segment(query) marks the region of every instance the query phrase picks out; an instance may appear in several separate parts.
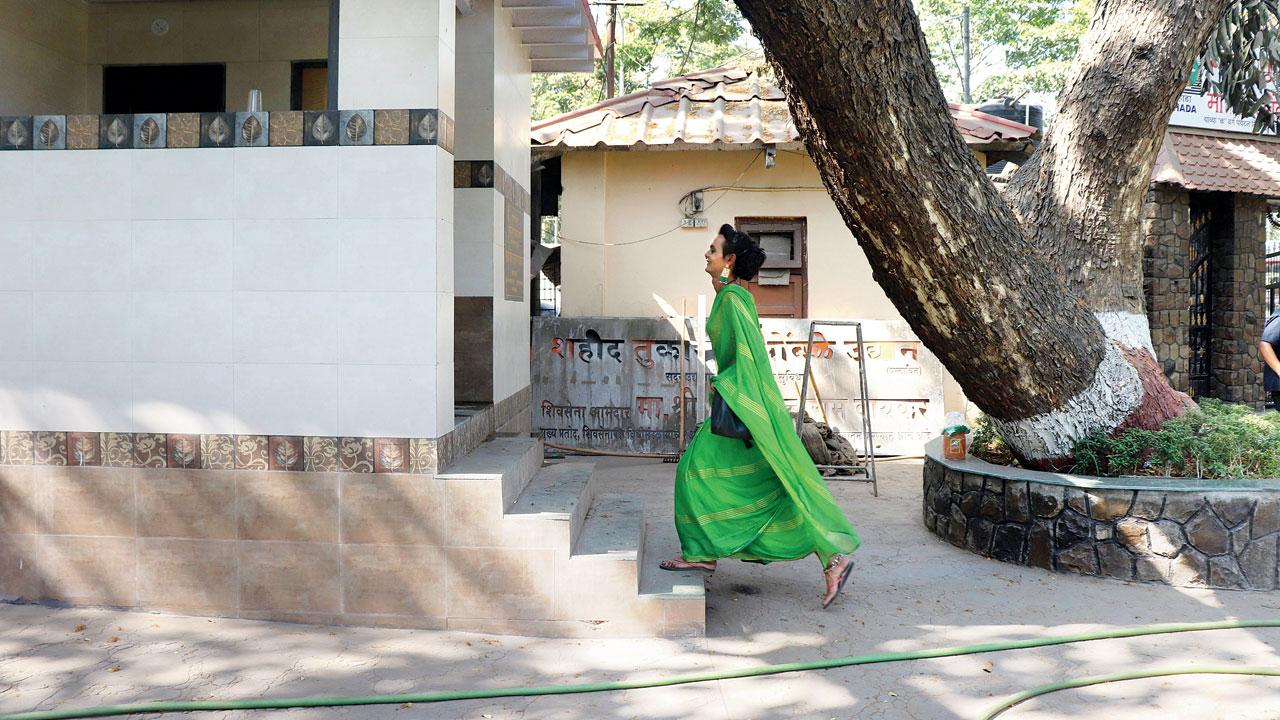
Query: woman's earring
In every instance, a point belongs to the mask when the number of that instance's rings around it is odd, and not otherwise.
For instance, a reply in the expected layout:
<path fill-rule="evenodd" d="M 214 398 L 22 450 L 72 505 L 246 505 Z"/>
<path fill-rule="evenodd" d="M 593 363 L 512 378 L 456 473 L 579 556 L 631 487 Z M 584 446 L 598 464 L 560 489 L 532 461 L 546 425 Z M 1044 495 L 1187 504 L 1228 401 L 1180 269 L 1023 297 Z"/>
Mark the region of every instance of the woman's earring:
<path fill-rule="evenodd" d="M 730 283 L 731 272 L 729 268 L 725 267 L 720 274 L 719 278 L 722 285 L 726 285 Z"/>

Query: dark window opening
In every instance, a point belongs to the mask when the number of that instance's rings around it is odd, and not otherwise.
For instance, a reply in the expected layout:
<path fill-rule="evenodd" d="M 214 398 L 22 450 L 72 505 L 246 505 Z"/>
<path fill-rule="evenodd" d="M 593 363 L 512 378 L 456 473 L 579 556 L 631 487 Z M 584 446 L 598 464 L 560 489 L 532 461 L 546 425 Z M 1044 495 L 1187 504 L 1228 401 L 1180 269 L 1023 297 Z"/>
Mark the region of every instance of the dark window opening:
<path fill-rule="evenodd" d="M 319 111 L 328 109 L 328 99 L 329 85 L 328 64 L 326 60 L 300 61 L 292 63 L 291 102 L 291 111 Z"/>
<path fill-rule="evenodd" d="M 103 67 L 103 114 L 214 112 L 225 111 L 226 69 L 224 64 L 181 64 L 177 65 L 111 66 Z"/>

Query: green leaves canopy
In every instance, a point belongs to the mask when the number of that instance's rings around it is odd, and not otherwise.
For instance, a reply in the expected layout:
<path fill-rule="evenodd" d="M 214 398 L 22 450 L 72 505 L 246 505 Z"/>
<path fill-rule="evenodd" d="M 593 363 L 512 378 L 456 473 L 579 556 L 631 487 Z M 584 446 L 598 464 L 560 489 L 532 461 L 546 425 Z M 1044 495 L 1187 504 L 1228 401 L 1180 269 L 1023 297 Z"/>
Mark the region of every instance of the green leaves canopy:
<path fill-rule="evenodd" d="M 620 24 L 626 23 L 617 50 L 617 64 L 621 73 L 617 88 L 618 95 L 633 92 L 658 80 L 735 61 L 758 62 L 761 56 L 733 2 L 729 0 L 648 0 L 644 6 L 619 7 Z M 533 76 L 533 116 L 535 121 L 594 104 L 604 99 L 604 63 L 600 61 L 592 74 L 547 74 Z M 602 24 L 601 37 L 607 43 L 604 27 L 608 8 L 596 6 L 595 11 Z"/>

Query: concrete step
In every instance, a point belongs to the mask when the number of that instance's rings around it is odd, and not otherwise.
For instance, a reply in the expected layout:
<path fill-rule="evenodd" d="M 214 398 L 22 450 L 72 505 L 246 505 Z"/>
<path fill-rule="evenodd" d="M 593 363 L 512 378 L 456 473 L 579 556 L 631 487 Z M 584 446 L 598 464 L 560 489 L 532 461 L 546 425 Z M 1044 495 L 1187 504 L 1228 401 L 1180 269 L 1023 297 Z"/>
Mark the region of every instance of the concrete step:
<path fill-rule="evenodd" d="M 473 452 L 460 459 L 437 477 L 447 481 L 487 481 L 500 483 L 502 504 L 499 509 L 504 511 L 513 506 L 542 464 L 543 449 L 541 440 L 527 437 L 498 437 L 485 442 Z"/>
<path fill-rule="evenodd" d="M 594 474 L 595 464 L 590 462 L 563 462 L 543 466 L 535 475 L 507 514 L 507 519 L 555 523 L 562 528 L 564 547 L 571 550 L 583 526 L 594 496 Z"/>

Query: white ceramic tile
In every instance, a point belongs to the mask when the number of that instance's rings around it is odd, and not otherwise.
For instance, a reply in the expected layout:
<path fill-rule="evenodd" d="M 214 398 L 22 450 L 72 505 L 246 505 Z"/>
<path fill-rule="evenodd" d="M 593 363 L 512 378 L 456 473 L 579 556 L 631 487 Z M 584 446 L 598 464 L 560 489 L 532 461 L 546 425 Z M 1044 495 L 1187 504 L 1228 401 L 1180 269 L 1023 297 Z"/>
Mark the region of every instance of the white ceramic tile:
<path fill-rule="evenodd" d="M 240 364 L 235 366 L 234 392 L 237 432 L 247 434 L 273 434 L 338 436 L 337 411 L 337 365 L 269 364 Z"/>
<path fill-rule="evenodd" d="M 437 430 L 436 435 L 441 435 L 453 427 L 455 410 L 455 381 L 454 362 L 450 360 L 439 364 L 435 368 L 435 383 L 436 387 L 435 400 L 435 406 Z"/>
<path fill-rule="evenodd" d="M 34 414 L 32 430 L 103 431 L 125 432 L 132 430 L 131 403 L 131 364 L 107 362 L 37 362 L 33 392 Z"/>
<path fill-rule="evenodd" d="M 232 361 L 233 336 L 232 329 L 232 292 L 140 292 L 133 295 L 132 327 L 133 345 L 132 359 L 145 362 L 224 363 Z"/>
<path fill-rule="evenodd" d="M 0 430 L 31 430 L 35 424 L 33 397 L 34 375 L 34 363 L 0 361 Z"/>
<path fill-rule="evenodd" d="M 40 221 L 0 222 L 0 290 L 15 291 L 32 289 L 32 273 L 34 245 L 33 240 L 33 230 L 40 225 Z"/>
<path fill-rule="evenodd" d="M 375 146 L 342 148 L 338 155 L 340 159 L 339 180 L 339 216 L 345 218 L 434 218 L 437 212 L 436 164 L 450 157 L 433 146 Z"/>
<path fill-rule="evenodd" d="M 436 290 L 440 292 L 453 293 L 455 286 L 455 264 L 454 223 L 444 220 L 437 220 L 437 227 L 435 249 L 436 281 Z"/>
<path fill-rule="evenodd" d="M 388 366 L 344 365 L 339 369 L 339 417 L 337 434 L 341 436 L 436 437 L 438 426 L 432 416 L 437 401 L 435 383 L 436 367 L 428 365 Z"/>
<path fill-rule="evenodd" d="M 140 151 L 125 153 L 134 157 L 132 183 L 133 215 L 134 219 L 211 219 L 232 217 L 234 190 L 234 150 L 222 148 L 197 148 L 193 149 L 169 149 L 162 152 Z"/>
<path fill-rule="evenodd" d="M 366 364 L 434 364 L 437 360 L 437 294 L 432 292 L 377 293 L 352 292 L 343 294 L 339 317 L 339 361 L 343 363 Z"/>
<path fill-rule="evenodd" d="M 332 363 L 337 361 L 338 313 L 338 297 L 335 293 L 314 292 L 237 292 L 234 297 L 234 349 L 236 362 L 253 363 Z"/>
<path fill-rule="evenodd" d="M 238 219 L 255 218 L 329 218 L 337 216 L 338 160 L 345 151 L 338 151 L 331 147 L 269 147 L 265 148 L 238 148 L 233 151 L 235 159 L 235 215 Z"/>
<path fill-rule="evenodd" d="M 442 33 L 449 33 L 450 27 L 441 27 L 443 19 L 441 8 L 447 6 L 450 13 L 454 13 L 454 5 L 447 0 L 345 0 L 340 4 L 339 39 L 354 38 L 374 38 L 416 36 L 436 36 Z"/>
<path fill-rule="evenodd" d="M 435 218 L 455 222 L 456 212 L 454 205 L 456 194 L 453 187 L 454 179 L 454 159 L 449 153 L 441 151 L 437 153 L 438 162 L 436 164 L 436 193 L 435 197 L 437 205 Z"/>
<path fill-rule="evenodd" d="M 405 219 L 345 219 L 339 224 L 342 289 L 357 291 L 436 291 L 439 277 L 437 251 L 437 221 L 430 218 Z"/>
<path fill-rule="evenodd" d="M 34 172 L 36 152 L 2 152 L 0 156 L 0 217 L 9 220 L 33 219 L 34 202 L 33 198 L 34 188 L 31 181 Z"/>
<path fill-rule="evenodd" d="M 128 219 L 131 213 L 131 198 L 130 189 L 133 182 L 131 158 L 135 153 L 127 150 L 96 150 L 92 151 L 63 151 L 38 153 L 34 172 L 30 178 L 32 190 L 30 217 L 57 220 L 87 220 Z"/>
<path fill-rule="evenodd" d="M 270 219 L 242 220 L 235 223 L 234 274 L 234 289 L 248 291 L 327 291 L 340 289 L 345 278 L 355 272 L 343 262 L 340 266 L 340 238 L 345 242 L 345 231 L 339 222 L 331 219 Z M 371 261 L 361 256 L 360 261 Z"/>
<path fill-rule="evenodd" d="M 34 308 L 33 359 L 37 361 L 100 362 L 129 361 L 131 353 L 131 311 L 130 294 L 125 292 L 36 292 L 34 296 Z"/>
<path fill-rule="evenodd" d="M 492 297 L 495 292 L 495 246 L 491 243 L 455 243 L 455 263 L 454 294 L 460 297 Z"/>
<path fill-rule="evenodd" d="M 206 220 L 173 220 L 137 221 L 132 224 L 134 289 L 148 291 L 223 291 L 231 289 L 233 222 L 225 219 Z"/>
<path fill-rule="evenodd" d="M 0 292 L 0 347 L 0 361 L 32 361 L 33 331 L 33 300 L 31 292 Z"/>
<path fill-rule="evenodd" d="M 340 106 L 344 109 L 369 108 L 439 108 L 440 77 L 444 69 L 441 59 L 441 53 L 453 54 L 453 50 L 433 37 L 395 37 L 391 38 L 348 38 L 340 41 L 339 85 L 341 89 Z"/>
<path fill-rule="evenodd" d="M 462 188 L 454 190 L 454 235 L 457 243 L 480 243 L 493 244 L 500 236 L 502 213 L 501 197 L 495 190 L 487 188 Z"/>
<path fill-rule="evenodd" d="M 27 228 L 32 249 L 32 288 L 36 290 L 61 290 L 70 291 L 111 290 L 125 291 L 129 289 L 132 275 L 131 260 L 131 237 L 130 222 L 112 220 L 108 221 L 48 221 L 31 223 Z"/>
<path fill-rule="evenodd" d="M 134 363 L 132 367 L 134 432 L 194 433 L 235 433 L 237 429 L 233 408 L 233 366 L 227 364 L 159 363 Z"/>
<path fill-rule="evenodd" d="M 437 76 L 437 93 L 436 107 L 451 116 L 456 117 L 456 67 L 457 63 L 456 50 L 448 38 L 441 38 L 434 43 L 440 69 Z"/>

